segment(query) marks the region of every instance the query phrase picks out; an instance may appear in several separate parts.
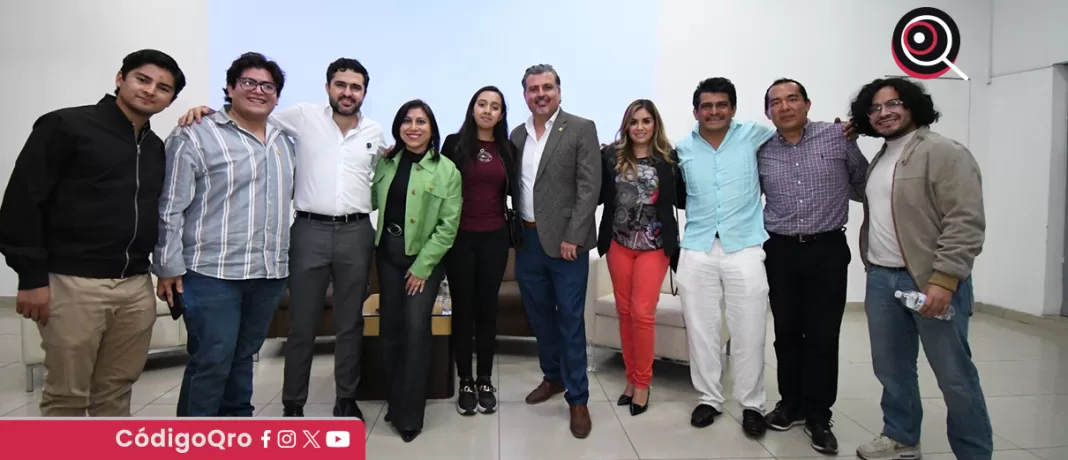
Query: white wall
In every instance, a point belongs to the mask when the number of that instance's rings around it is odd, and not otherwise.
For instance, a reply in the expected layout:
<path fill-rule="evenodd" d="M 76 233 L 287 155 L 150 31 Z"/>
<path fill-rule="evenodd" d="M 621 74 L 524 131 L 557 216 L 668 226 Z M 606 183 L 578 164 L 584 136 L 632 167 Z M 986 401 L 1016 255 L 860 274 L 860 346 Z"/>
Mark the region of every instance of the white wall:
<path fill-rule="evenodd" d="M 1029 70 L 1045 68 L 1055 63 L 1068 62 L 1068 28 L 1064 25 L 1068 17 L 1068 0 L 993 0 L 994 18 L 993 26 L 995 39 L 993 45 L 993 77 Z"/>
<path fill-rule="evenodd" d="M 793 1 L 787 0 L 763 1 L 758 9 L 749 3 L 696 0 L 660 1 L 658 12 L 659 45 L 656 56 L 656 99 L 672 139 L 686 135 L 693 128 L 692 93 L 699 81 L 710 76 L 728 76 L 738 89 L 738 118 L 772 123 L 763 114 L 763 93 L 770 83 L 780 77 L 791 77 L 805 84 L 812 102 L 810 119 L 831 121 L 837 116 L 847 119 L 849 103 L 860 87 L 874 79 L 890 75 L 902 75 L 890 53 L 890 39 L 898 18 L 915 7 L 930 6 L 940 8 L 953 17 L 966 40 L 956 63 L 972 80 L 941 79 L 924 83 L 944 117 L 934 128 L 970 146 L 978 158 L 987 155 L 983 145 L 973 142 L 972 118 L 984 118 L 985 76 L 988 60 L 989 10 L 975 7 L 975 2 L 966 0 L 879 2 L 852 2 L 847 0 Z M 863 301 L 865 285 L 864 274 L 857 250 L 862 211 L 860 204 L 852 203 L 847 231 L 853 253 L 847 297 L 849 301 Z M 882 142 L 862 137 L 859 143 L 870 160 L 878 150 Z"/>
<path fill-rule="evenodd" d="M 663 0 L 656 3 L 656 40 L 654 93 L 672 138 L 684 136 L 693 126 L 691 96 L 697 81 L 710 76 L 728 76 L 739 87 L 739 118 L 763 120 L 762 99 L 764 88 L 777 77 L 792 77 L 806 84 L 813 102 L 811 118 L 825 120 L 847 116 L 849 100 L 863 84 L 877 77 L 902 74 L 890 57 L 888 40 L 898 18 L 913 7 L 935 6 L 952 15 L 962 32 L 963 44 L 957 63 L 971 78 L 970 82 L 951 78 L 925 83 L 945 118 L 934 128 L 968 145 L 983 169 L 989 231 L 986 248 L 975 265 L 977 299 L 1031 314 L 1057 314 L 1060 310 L 1065 218 L 1065 187 L 1068 99 L 1068 72 L 1049 67 L 1056 62 L 1068 61 L 1068 31 L 1057 20 L 1068 16 L 1068 0 L 955 0 L 884 2 L 851 2 L 847 0 L 766 0 L 759 5 L 717 0 Z M 9 2 L 0 7 L 1 96 L 11 109 L 0 114 L 0 187 L 6 186 L 8 173 L 35 117 L 49 110 L 74 104 L 92 104 L 110 90 L 122 57 L 135 49 L 154 47 L 174 55 L 189 77 L 189 85 L 175 104 L 153 120 L 154 130 L 163 137 L 170 131 L 179 113 L 210 98 L 209 69 L 208 0 L 169 3 L 110 0 L 105 8 L 93 0 L 42 0 L 38 2 Z M 850 272 L 849 301 L 863 300 L 864 278 L 856 251 L 857 230 L 862 217 L 859 205 L 852 205 L 848 233 L 855 260 Z M 18 280 L 5 265 L 0 270 L 0 296 L 14 296 Z M 880 142 L 862 138 L 861 145 L 869 159 L 877 152 Z M 620 30 L 621 46 L 631 37 Z M 618 119 L 596 121 L 614 126 Z"/>
<path fill-rule="evenodd" d="M 1068 32 L 1063 23 L 1068 16 L 1068 2 L 1061 0 L 993 0 L 993 43 L 986 128 L 982 131 L 989 155 L 982 164 L 985 178 L 984 195 L 987 201 L 988 243 L 982 259 L 994 262 L 976 267 L 977 297 L 983 301 L 1033 315 L 1060 315 L 1062 305 L 1066 182 L 1068 165 L 1068 70 L 1052 65 L 1068 61 Z"/>
<path fill-rule="evenodd" d="M 153 130 L 164 138 L 174 126 L 178 116 L 196 102 L 208 100 L 208 0 L 191 0 L 180 2 L 109 0 L 104 4 L 98 0 L 36 0 L 30 1 L 5 2 L 0 8 L 0 82 L 0 100 L 4 100 L 8 110 L 0 111 L 0 190 L 6 189 L 11 170 L 36 117 L 48 111 L 67 106 L 94 104 L 106 93 L 113 93 L 115 77 L 126 54 L 141 48 L 156 48 L 173 56 L 187 76 L 188 85 L 171 107 L 152 119 Z M 0 296 L 15 296 L 17 288 L 17 276 L 4 264 L 0 264 Z"/>

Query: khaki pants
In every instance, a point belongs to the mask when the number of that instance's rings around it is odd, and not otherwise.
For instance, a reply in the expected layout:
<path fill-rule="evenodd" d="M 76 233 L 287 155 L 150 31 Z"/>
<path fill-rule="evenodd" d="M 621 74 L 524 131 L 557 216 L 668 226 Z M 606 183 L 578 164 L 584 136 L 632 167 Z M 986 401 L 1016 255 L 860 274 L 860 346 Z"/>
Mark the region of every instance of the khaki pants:
<path fill-rule="evenodd" d="M 156 315 L 156 305 L 151 277 L 147 274 L 123 279 L 92 279 L 52 274 L 50 278 L 50 313 L 46 327 L 39 325 L 45 357 L 46 376 L 40 410 L 43 416 L 72 417 L 90 416 L 103 417 L 117 417 L 130 416 L 132 385 L 141 375 L 146 362 Z"/>

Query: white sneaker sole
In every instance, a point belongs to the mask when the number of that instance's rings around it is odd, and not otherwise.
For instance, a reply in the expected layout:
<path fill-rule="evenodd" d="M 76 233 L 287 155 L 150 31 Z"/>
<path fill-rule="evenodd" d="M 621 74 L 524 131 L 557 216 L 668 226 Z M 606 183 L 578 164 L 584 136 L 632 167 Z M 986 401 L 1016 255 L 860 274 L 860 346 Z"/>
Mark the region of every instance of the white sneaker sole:
<path fill-rule="evenodd" d="M 871 454 L 871 456 L 866 456 L 857 451 L 857 457 L 866 460 L 922 460 L 922 453 L 915 451 L 903 451 L 888 453 Z"/>
<path fill-rule="evenodd" d="M 797 420 L 799 421 L 794 421 L 789 424 L 785 426 L 780 426 L 767 423 L 768 427 L 773 430 L 782 432 L 787 431 L 795 427 L 805 425 L 806 421 L 804 420 Z"/>

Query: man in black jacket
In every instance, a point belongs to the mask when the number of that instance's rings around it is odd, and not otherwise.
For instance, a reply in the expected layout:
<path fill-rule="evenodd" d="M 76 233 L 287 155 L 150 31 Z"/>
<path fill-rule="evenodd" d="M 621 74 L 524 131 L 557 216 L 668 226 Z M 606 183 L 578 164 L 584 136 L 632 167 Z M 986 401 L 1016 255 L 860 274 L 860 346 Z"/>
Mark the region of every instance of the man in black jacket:
<path fill-rule="evenodd" d="M 165 157 L 163 141 L 150 130 L 149 118 L 169 106 L 185 86 L 185 77 L 173 57 L 156 50 L 140 50 L 125 57 L 117 75 L 115 95 L 105 95 L 97 104 L 56 110 L 39 117 L 16 162 L 0 208 L 0 252 L 18 276 L 17 312 L 38 323 L 45 355 L 46 378 L 40 409 L 43 416 L 130 416 L 131 386 L 140 376 L 147 357 L 156 311 L 154 288 L 148 270 L 158 231 L 158 203 L 164 177 Z"/>

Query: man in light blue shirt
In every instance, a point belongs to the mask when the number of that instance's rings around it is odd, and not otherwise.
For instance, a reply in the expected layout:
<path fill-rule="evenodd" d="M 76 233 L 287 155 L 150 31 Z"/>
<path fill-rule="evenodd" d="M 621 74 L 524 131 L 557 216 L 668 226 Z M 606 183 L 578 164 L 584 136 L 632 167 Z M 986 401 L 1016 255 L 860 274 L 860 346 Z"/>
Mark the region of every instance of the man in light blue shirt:
<path fill-rule="evenodd" d="M 774 128 L 747 121 L 740 122 L 733 119 L 737 105 L 736 89 L 729 79 L 716 77 L 701 81 L 693 95 L 694 116 L 698 123 L 692 133 L 677 143 L 685 194 L 680 193 L 679 207 L 686 209 L 686 223 L 682 241 L 678 272 L 678 285 L 689 342 L 691 379 L 695 388 L 701 393 L 699 404 L 692 413 L 691 424 L 697 427 L 709 426 L 724 409 L 721 378 L 721 300 L 726 299 L 727 324 L 730 331 L 734 364 L 734 397 L 743 408 L 743 431 L 752 438 L 764 434 L 763 406 L 766 399 L 763 380 L 766 333 L 768 284 L 764 264 L 765 254 L 761 245 L 769 238 L 764 228 L 761 190 L 757 165 L 757 151 L 775 132 Z"/>

